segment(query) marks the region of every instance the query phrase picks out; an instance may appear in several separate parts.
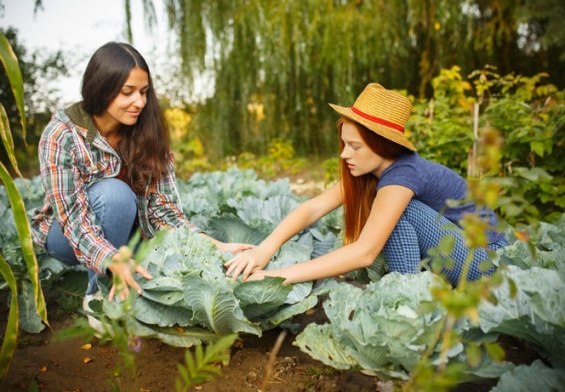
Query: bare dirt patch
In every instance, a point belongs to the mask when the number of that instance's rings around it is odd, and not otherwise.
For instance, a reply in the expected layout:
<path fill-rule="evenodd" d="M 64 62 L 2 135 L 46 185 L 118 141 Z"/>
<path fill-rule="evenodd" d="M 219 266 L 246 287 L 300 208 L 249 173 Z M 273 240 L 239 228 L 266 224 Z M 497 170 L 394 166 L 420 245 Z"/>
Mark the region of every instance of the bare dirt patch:
<path fill-rule="evenodd" d="M 55 340 L 56 331 L 71 326 L 74 317 L 85 317 L 79 314 L 65 313 L 52 322 L 53 330 L 47 329 L 38 334 L 21 333 L 8 375 L 0 384 L 0 391 L 23 391 L 34 390 L 34 384 L 41 391 L 110 391 L 112 384 L 118 385 L 121 391 L 175 391 L 175 380 L 178 376 L 177 363 L 184 363 L 185 348 L 172 347 L 154 339 L 143 340 L 141 350 L 136 359 L 137 371 L 133 375 L 126 368 L 119 371 L 121 358 L 116 348 L 109 343 L 103 343 L 94 337 L 87 350 L 83 339 Z M 354 371 L 338 371 L 326 366 L 303 353 L 292 344 L 295 336 L 287 334 L 271 368 L 269 362 L 275 342 L 283 330 L 278 328 L 265 332 L 262 337 L 245 335 L 232 347 L 230 365 L 222 367 L 223 376 L 192 389 L 200 391 L 286 391 L 375 391 L 377 380 Z M 310 322 L 320 321 L 324 316 L 320 306 L 307 315 L 302 315 L 295 320 L 303 327 Z M 1 322 L 5 325 L 7 309 L 3 300 Z M 51 303 L 51 314 L 57 314 L 56 305 Z M 270 376 L 265 384 L 266 374 L 269 368 Z"/>
<path fill-rule="evenodd" d="M 73 324 L 74 317 L 85 317 L 79 313 L 61 311 L 53 301 L 49 301 L 52 330 L 47 329 L 38 334 L 20 333 L 17 347 L 6 378 L 0 382 L 0 391 L 55 391 L 64 392 L 111 391 L 114 384 L 121 391 L 139 391 L 147 392 L 175 390 L 175 380 L 178 376 L 177 364 L 183 363 L 186 349 L 169 346 L 158 340 L 148 339 L 142 341 L 142 348 L 136 357 L 136 370 L 133 375 L 128 369 L 120 369 L 122 363 L 118 350 L 110 343 L 103 343 L 95 338 L 90 341 L 91 347 L 85 350 L 83 339 L 58 340 L 54 338 L 56 332 Z M 284 330 L 278 328 L 264 332 L 263 336 L 243 335 L 232 348 L 230 365 L 221 367 L 223 374 L 214 380 L 192 388 L 193 391 L 212 392 L 221 391 L 250 392 L 357 391 L 387 391 L 377 378 L 364 375 L 357 371 L 342 371 L 331 368 L 305 354 L 292 344 L 296 336 L 287 333 L 271 367 L 269 363 L 276 340 Z M 536 356 L 520 340 L 506 339 L 503 344 L 510 359 L 517 363 L 530 363 Z M 322 323 L 327 321 L 321 303 L 312 310 L 293 319 L 301 331 L 309 322 Z M 463 384 L 452 390 L 459 392 L 487 392 L 495 383 L 494 379 L 478 382 Z M 0 324 L 3 337 L 7 314 L 6 291 L 0 291 Z"/>

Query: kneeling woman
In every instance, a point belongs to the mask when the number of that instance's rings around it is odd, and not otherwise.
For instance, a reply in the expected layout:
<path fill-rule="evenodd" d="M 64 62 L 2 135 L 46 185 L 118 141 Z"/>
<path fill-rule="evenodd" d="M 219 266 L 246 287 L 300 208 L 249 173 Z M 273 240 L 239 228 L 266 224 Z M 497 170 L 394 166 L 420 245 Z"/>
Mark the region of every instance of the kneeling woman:
<path fill-rule="evenodd" d="M 84 302 L 95 295 L 100 296 L 96 277 L 110 272 L 126 283 L 120 297 L 125 298 L 131 287 L 141 293 L 141 288 L 134 278 L 134 272 L 148 279 L 152 278 L 146 269 L 138 265 L 132 272 L 133 261 L 120 263 L 119 248 L 128 243 L 133 233 L 139 228 L 144 238 L 152 238 L 157 230 L 187 226 L 196 231 L 200 231 L 183 214 L 176 188 L 172 154 L 170 150 L 168 131 L 155 92 L 147 63 L 136 49 L 125 43 L 110 42 L 99 48 L 92 56 L 83 75 L 82 88 L 82 101 L 56 112 L 42 134 L 38 147 L 41 175 L 46 194 L 44 204 L 31 221 L 34 242 L 45 249 L 50 256 L 68 265 L 85 264 L 89 269 L 89 284 Z M 243 244 L 225 244 L 208 237 L 222 250 L 234 253 L 251 247 Z M 114 285 L 109 294 L 110 301 L 117 293 Z"/>
<path fill-rule="evenodd" d="M 292 211 L 258 247 L 239 254 L 226 263 L 227 274 L 235 279 L 241 274 L 244 279 L 261 279 L 265 276 L 278 276 L 286 278 L 285 283 L 293 283 L 341 275 L 370 265 L 382 251 L 389 270 L 404 273 L 418 273 L 421 269 L 421 260 L 427 257 L 430 249 L 437 247 L 443 235 L 450 234 L 456 238 L 455 247 L 450 256 L 455 262 L 453 266 L 444 266 L 442 272 L 453 285 L 457 285 L 469 252 L 458 223 L 464 214 L 476 212 L 474 204 L 468 203 L 453 207 L 446 206 L 447 200 L 463 200 L 467 192 L 466 180 L 447 167 L 421 158 L 413 145 L 404 135 L 404 129 L 412 110 L 411 102 L 402 95 L 373 82 L 365 88 L 351 108 L 330 104 L 341 116 L 337 125 L 341 140 L 341 181 L 321 194 L 305 202 Z M 277 270 L 263 270 L 279 247 L 299 232 L 343 204 L 345 220 L 344 246 L 318 258 Z M 493 273 L 494 267 L 484 272 L 479 268 L 481 263 L 488 260 L 488 250 L 495 250 L 507 244 L 502 233 L 490 231 L 487 249 L 476 249 L 466 280 L 477 280 L 481 275 Z M 481 208 L 480 214 L 493 226 L 498 222 L 493 211 Z"/>

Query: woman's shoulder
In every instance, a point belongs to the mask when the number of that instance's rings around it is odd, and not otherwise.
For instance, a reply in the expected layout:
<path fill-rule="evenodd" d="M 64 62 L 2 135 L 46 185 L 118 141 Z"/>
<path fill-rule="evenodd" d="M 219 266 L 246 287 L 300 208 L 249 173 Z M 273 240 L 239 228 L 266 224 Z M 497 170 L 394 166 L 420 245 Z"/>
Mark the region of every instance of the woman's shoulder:
<path fill-rule="evenodd" d="M 440 164 L 424 158 L 420 156 L 415 152 L 409 152 L 399 156 L 395 160 L 383 173 L 379 182 L 381 187 L 387 184 L 396 184 L 399 180 L 403 183 L 409 183 L 413 184 L 420 183 L 427 183 L 431 180 L 435 181 L 439 178 L 450 177 L 452 171 L 448 168 Z"/>
<path fill-rule="evenodd" d="M 76 126 L 66 112 L 66 108 L 62 107 L 55 111 L 51 118 L 49 122 L 46 126 L 42 134 L 42 138 L 59 138 L 72 137 L 73 131 L 76 131 Z"/>
<path fill-rule="evenodd" d="M 444 165 L 422 157 L 415 152 L 412 152 L 401 155 L 397 160 L 397 164 L 416 168 L 420 172 L 439 172 L 437 173 L 451 172 L 451 169 Z"/>
<path fill-rule="evenodd" d="M 407 151 L 398 156 L 395 160 L 395 163 L 400 164 L 409 164 L 423 160 L 417 152 L 411 151 Z"/>
<path fill-rule="evenodd" d="M 390 167 L 391 171 L 395 169 L 404 168 L 417 168 L 426 163 L 427 161 L 419 156 L 416 152 L 409 152 L 402 154 L 396 158 Z"/>

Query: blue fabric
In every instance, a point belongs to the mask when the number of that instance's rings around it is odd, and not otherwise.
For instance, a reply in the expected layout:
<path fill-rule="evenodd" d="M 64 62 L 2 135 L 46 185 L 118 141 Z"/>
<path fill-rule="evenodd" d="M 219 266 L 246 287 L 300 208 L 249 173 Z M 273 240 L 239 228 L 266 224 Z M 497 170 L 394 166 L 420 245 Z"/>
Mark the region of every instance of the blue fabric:
<path fill-rule="evenodd" d="M 383 252 L 389 271 L 395 271 L 404 274 L 421 272 L 421 261 L 429 256 L 430 249 L 437 247 L 442 237 L 446 235 L 452 235 L 455 239 L 455 246 L 449 257 L 455 264 L 450 268 L 444 265 L 441 271 L 453 286 L 457 285 L 461 277 L 462 270 L 470 250 L 465 243 L 462 230 L 436 211 L 419 200 L 412 199 L 385 245 Z M 491 275 L 495 270 L 494 266 L 486 271 L 480 271 L 480 264 L 489 259 L 488 250 L 494 250 L 507 245 L 506 239 L 503 235 L 497 242 L 489 245 L 488 249 L 476 249 L 473 258 L 466 280 L 473 281 L 484 275 Z"/>
<path fill-rule="evenodd" d="M 104 232 L 104 237 L 116 248 L 128 244 L 137 214 L 137 197 L 130 187 L 122 181 L 114 178 L 107 178 L 92 185 L 87 190 L 89 202 Z M 78 265 L 79 262 L 67 239 L 64 235 L 58 222 L 56 220 L 51 227 L 46 241 L 46 252 L 52 257 L 69 266 Z M 92 294 L 98 291 L 97 279 L 98 275 L 93 270 L 89 270 L 89 282 L 86 294 Z"/>
<path fill-rule="evenodd" d="M 451 207 L 446 206 L 446 200 L 461 200 L 465 198 L 467 193 L 467 181 L 452 170 L 440 164 L 423 159 L 414 151 L 400 156 L 387 168 L 383 171 L 377 188 L 377 192 L 384 187 L 390 185 L 400 185 L 412 190 L 415 194 L 414 199 L 419 200 L 436 211 L 441 213 L 452 222 L 458 224 L 464 214 L 476 213 L 483 219 L 488 221 L 491 227 L 496 227 L 498 220 L 493 210 L 487 209 L 476 210 L 474 203 L 468 203 Z M 503 237 L 502 233 L 490 230 L 488 234 L 490 243 L 496 243 Z"/>

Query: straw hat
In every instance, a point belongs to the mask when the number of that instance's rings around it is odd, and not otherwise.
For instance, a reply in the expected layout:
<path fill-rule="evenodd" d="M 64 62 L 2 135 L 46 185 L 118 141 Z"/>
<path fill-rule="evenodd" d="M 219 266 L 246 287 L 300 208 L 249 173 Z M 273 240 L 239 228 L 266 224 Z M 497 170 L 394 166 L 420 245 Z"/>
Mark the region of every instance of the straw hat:
<path fill-rule="evenodd" d="M 344 107 L 333 104 L 329 104 L 333 109 L 343 116 L 351 120 L 363 125 L 372 131 L 385 138 L 403 146 L 411 150 L 416 151 L 416 149 L 404 134 L 404 129 L 412 111 L 412 104 L 406 97 L 397 92 L 386 89 L 378 83 L 369 83 L 357 99 L 352 107 Z"/>

